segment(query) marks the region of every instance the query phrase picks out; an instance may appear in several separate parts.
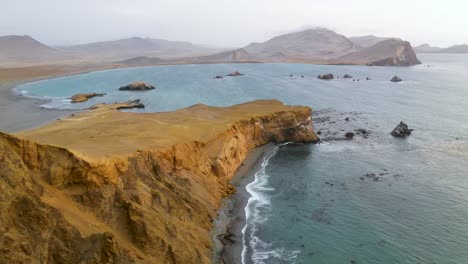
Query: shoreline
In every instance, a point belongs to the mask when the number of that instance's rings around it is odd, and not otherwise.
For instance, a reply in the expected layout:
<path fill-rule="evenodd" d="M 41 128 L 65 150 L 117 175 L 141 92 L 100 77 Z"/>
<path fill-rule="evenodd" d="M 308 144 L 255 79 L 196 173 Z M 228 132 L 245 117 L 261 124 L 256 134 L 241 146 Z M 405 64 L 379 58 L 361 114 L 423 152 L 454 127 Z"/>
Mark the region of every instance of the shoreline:
<path fill-rule="evenodd" d="M 237 264 L 242 263 L 243 239 L 243 235 L 242 231 L 246 224 L 246 216 L 245 209 L 251 196 L 245 187 L 255 180 L 255 175 L 261 168 L 264 158 L 272 154 L 277 147 L 274 143 L 271 143 L 257 148 L 251 151 L 238 169 L 231 182 L 236 188 L 236 193 L 224 199 L 222 207 L 219 210 L 218 216 L 215 220 L 215 225 L 213 229 L 212 236 L 215 246 L 213 252 L 213 263 L 232 264 Z"/>
<path fill-rule="evenodd" d="M 15 87 L 24 84 L 29 83 L 29 81 L 25 81 L 23 82 L 18 82 L 6 84 L 0 84 L 0 131 L 11 133 L 30 129 L 34 128 L 79 111 L 79 110 L 50 109 L 41 107 L 47 100 L 22 96 L 13 91 Z"/>

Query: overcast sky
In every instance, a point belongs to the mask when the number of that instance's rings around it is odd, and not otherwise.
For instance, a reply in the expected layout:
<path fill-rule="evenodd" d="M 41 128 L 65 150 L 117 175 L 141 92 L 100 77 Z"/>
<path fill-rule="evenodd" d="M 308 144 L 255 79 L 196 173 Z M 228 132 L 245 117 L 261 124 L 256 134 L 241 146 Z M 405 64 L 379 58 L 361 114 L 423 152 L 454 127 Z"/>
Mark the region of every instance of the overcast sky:
<path fill-rule="evenodd" d="M 254 42 L 264 41 L 273 36 L 309 27 L 322 26 L 347 36 L 372 34 L 380 36 L 391 36 L 398 37 L 411 41 L 413 45 L 428 43 L 439 46 L 448 46 L 454 44 L 468 43 L 468 0 L 322 0 L 133 0 L 0 0 L 1 13 L 0 18 L 0 35 L 29 35 L 49 45 L 86 43 L 136 36 L 188 41 L 200 44 L 207 44 L 216 46 L 237 47 Z"/>

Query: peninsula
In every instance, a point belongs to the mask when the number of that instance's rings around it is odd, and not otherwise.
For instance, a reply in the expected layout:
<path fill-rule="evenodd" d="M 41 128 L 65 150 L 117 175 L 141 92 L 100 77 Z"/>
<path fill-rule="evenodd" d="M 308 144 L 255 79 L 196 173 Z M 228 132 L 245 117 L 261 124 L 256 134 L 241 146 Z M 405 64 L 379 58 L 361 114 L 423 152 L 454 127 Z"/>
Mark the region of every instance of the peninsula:
<path fill-rule="evenodd" d="M 75 114 L 31 130 L 10 134 L 0 133 L 0 147 L 3 152 L 0 183 L 0 228 L 3 234 L 0 259 L 13 263 L 43 261 L 49 263 L 210 263 L 212 251 L 210 232 L 222 199 L 236 191 L 229 181 L 250 151 L 269 142 L 318 142 L 312 126 L 311 108 L 285 105 L 278 101 L 266 100 L 246 103 L 229 107 L 213 107 L 201 105 L 166 113 L 134 113 L 117 111 L 112 104 L 99 106 L 91 110 Z"/>

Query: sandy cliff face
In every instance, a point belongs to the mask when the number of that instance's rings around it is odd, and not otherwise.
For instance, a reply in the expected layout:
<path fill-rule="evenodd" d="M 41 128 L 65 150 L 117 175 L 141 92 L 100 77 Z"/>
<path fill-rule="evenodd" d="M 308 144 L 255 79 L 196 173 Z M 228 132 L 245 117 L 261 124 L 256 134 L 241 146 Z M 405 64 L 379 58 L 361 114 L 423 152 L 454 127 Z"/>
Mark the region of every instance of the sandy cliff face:
<path fill-rule="evenodd" d="M 209 234 L 216 211 L 222 198 L 235 192 L 229 181 L 250 150 L 269 142 L 313 142 L 318 139 L 313 131 L 310 108 L 286 106 L 276 101 L 259 101 L 227 108 L 217 108 L 200 105 L 171 113 L 149 114 L 121 113 L 110 108 L 103 108 L 79 114 L 35 130 L 19 133 L 19 137 L 0 133 L 0 253 L 0 263 L 210 263 L 212 245 Z M 187 132 L 176 139 L 174 127 Z M 108 131 L 108 126 L 114 122 L 114 131 Z M 130 122 L 119 128 L 125 118 Z M 133 132 L 146 130 L 135 136 Z M 85 145 L 90 140 L 94 145 Z"/>

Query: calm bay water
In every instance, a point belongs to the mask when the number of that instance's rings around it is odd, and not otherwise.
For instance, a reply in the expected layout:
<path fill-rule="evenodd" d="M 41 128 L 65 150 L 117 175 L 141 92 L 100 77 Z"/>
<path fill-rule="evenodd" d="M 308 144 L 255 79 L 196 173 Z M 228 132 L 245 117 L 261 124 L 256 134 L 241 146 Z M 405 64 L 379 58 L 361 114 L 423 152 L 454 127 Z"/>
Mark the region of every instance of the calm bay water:
<path fill-rule="evenodd" d="M 368 139 L 357 136 L 354 141 L 333 141 L 317 145 L 288 145 L 278 149 L 257 175 L 257 181 L 248 186 L 254 197 L 248 205 L 244 258 L 244 263 L 313 263 L 322 264 L 355 263 L 442 263 L 468 263 L 468 55 L 419 55 L 424 65 L 406 68 L 392 67 L 332 66 L 292 64 L 246 64 L 166 66 L 111 70 L 42 81 L 17 87 L 16 91 L 28 96 L 52 99 L 44 107 L 70 109 L 84 108 L 96 103 L 140 99 L 146 106 L 146 112 L 168 111 L 200 103 L 221 106 L 230 105 L 256 99 L 278 99 L 288 104 L 307 105 L 337 120 L 350 115 L 346 130 L 364 128 L 372 131 Z M 119 87 L 137 79 L 157 86 L 157 90 L 139 93 L 117 91 Z M 407 139 L 393 139 L 389 133 L 401 119 L 416 131 Z M 67 98 L 74 93 L 103 92 L 108 96 L 94 98 L 83 104 L 71 104 Z M 317 74 L 330 73 L 341 76 L 346 73 L 362 79 L 358 82 L 342 79 L 323 81 L 316 79 Z M 213 80 L 214 75 L 226 74 L 237 70 L 247 75 Z M 323 129 L 333 126 L 337 133 L 344 133 L 335 125 L 321 122 L 316 128 Z M 395 74 L 406 81 L 399 83 L 388 82 Z"/>

